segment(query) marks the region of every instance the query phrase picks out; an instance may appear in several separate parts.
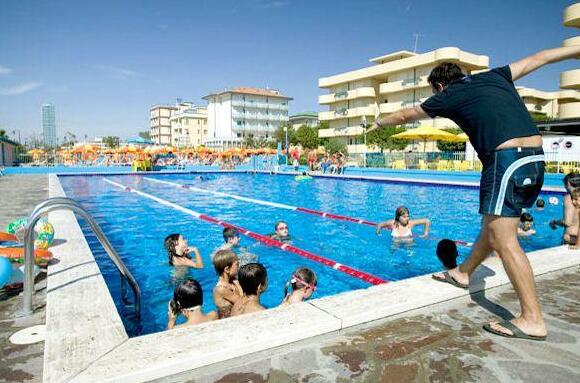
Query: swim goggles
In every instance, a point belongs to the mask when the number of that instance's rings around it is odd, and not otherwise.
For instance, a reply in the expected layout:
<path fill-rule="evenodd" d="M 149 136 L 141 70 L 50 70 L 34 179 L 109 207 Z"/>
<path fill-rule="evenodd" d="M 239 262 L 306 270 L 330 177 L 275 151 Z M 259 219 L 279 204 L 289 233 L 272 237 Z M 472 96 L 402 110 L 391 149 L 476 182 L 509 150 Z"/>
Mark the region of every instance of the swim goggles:
<path fill-rule="evenodd" d="M 298 275 L 293 274 L 290 282 L 293 284 L 297 283 L 298 282 L 305 286 L 310 287 L 310 289 L 314 292 L 316 291 L 317 287 L 316 285 L 305 282 L 304 280 L 297 276 Z"/>

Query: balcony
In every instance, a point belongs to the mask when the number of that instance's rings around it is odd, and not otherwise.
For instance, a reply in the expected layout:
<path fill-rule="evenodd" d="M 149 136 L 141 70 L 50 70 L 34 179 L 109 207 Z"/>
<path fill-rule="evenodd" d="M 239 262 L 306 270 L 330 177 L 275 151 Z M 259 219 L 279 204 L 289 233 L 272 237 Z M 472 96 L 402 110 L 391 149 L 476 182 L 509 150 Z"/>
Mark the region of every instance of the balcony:
<path fill-rule="evenodd" d="M 565 40 L 563 41 L 562 46 L 566 47 L 567 46 L 571 46 L 580 45 L 580 36 L 576 36 Z"/>
<path fill-rule="evenodd" d="M 318 130 L 319 138 L 328 138 L 344 136 L 355 136 L 364 134 L 363 128 L 357 125 L 358 126 L 354 126 L 336 129 L 335 128 L 323 129 Z"/>
<path fill-rule="evenodd" d="M 563 26 L 580 28 L 580 3 L 576 3 L 576 4 L 571 5 L 564 10 L 564 15 L 563 20 L 565 25 Z"/>
<path fill-rule="evenodd" d="M 580 89 L 580 69 L 570 70 L 571 71 L 562 72 L 560 76 L 560 87 L 563 89 Z"/>
<path fill-rule="evenodd" d="M 423 76 L 416 79 L 408 79 L 380 84 L 379 90 L 380 94 L 387 94 L 405 91 L 407 90 L 421 88 L 430 86 L 427 80 L 427 76 Z"/>
<path fill-rule="evenodd" d="M 580 102 L 570 102 L 568 103 L 563 103 L 559 105 L 559 116 L 561 119 L 580 118 Z"/>
<path fill-rule="evenodd" d="M 363 98 L 374 98 L 376 95 L 374 87 L 362 87 L 353 90 L 347 91 L 342 91 L 334 93 L 319 96 L 319 104 L 323 105 L 326 104 L 330 104 L 338 102 L 356 99 Z"/>
<path fill-rule="evenodd" d="M 334 111 L 324 112 L 319 112 L 319 120 L 324 121 L 337 120 L 347 118 L 353 118 L 365 116 L 374 116 L 376 113 L 376 106 L 365 106 L 367 107 L 345 108 L 340 108 Z"/>

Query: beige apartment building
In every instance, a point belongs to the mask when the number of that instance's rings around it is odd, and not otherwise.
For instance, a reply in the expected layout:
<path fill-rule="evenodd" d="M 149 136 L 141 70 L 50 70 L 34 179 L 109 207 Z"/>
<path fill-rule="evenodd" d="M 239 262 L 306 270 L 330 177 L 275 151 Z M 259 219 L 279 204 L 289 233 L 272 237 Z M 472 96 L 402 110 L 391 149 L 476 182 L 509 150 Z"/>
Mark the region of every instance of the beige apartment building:
<path fill-rule="evenodd" d="M 319 113 L 319 122 L 329 122 L 329 128 L 319 130 L 319 137 L 335 137 L 345 141 L 349 153 L 363 153 L 365 149 L 361 136 L 363 132 L 362 123 L 372 124 L 376 117 L 420 104 L 433 94 L 427 80 L 430 71 L 441 62 L 450 61 L 457 63 L 467 74 L 489 68 L 489 60 L 487 56 L 473 54 L 453 47 L 447 47 L 421 54 L 405 51 L 401 51 L 370 59 L 371 66 L 332 76 L 319 79 L 319 87 L 327 91 L 327 94 L 319 96 L 319 104 L 328 106 L 329 110 Z M 452 120 L 437 118 L 415 122 L 413 126 L 430 125 L 440 128 L 456 127 Z"/>
<path fill-rule="evenodd" d="M 171 145 L 178 147 L 195 147 L 202 144 L 207 135 L 208 130 L 207 123 L 207 108 L 196 106 L 192 103 L 188 102 L 183 102 L 176 105 L 176 109 L 172 111 L 171 117 L 169 119 L 171 130 Z"/>
<path fill-rule="evenodd" d="M 151 139 L 155 144 L 162 145 L 170 145 L 172 141 L 170 118 L 173 112 L 177 110 L 177 106 L 167 105 L 155 105 L 150 108 L 150 135 Z"/>
<path fill-rule="evenodd" d="M 570 95 L 576 94 L 576 96 L 567 98 L 559 102 L 559 118 L 565 119 L 570 118 L 580 118 L 580 91 L 580 69 L 575 69 L 566 72 L 562 72 L 560 76 L 560 88 L 567 91 L 563 91 L 560 93 L 566 93 Z M 567 27 L 580 28 L 580 2 L 566 7 L 564 11 L 563 24 Z M 575 37 L 564 40 L 562 45 L 565 46 L 580 45 L 580 36 Z"/>

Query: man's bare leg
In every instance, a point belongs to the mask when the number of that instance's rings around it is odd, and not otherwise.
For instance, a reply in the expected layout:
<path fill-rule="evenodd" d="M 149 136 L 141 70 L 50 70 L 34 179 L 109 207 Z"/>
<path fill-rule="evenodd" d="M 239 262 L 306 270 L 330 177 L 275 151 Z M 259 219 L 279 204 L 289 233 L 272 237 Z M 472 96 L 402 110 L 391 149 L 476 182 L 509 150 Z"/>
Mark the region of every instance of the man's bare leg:
<path fill-rule="evenodd" d="M 502 261 L 505 270 L 512 284 L 520 302 L 521 310 L 520 316 L 510 321 L 528 335 L 539 336 L 545 336 L 547 331 L 537 296 L 532 268 L 526 256 L 517 239 L 517 228 L 519 221 L 519 217 L 494 217 L 490 216 L 487 225 L 489 240 L 492 249 L 497 252 Z M 492 323 L 492 328 L 501 332 L 511 335 L 511 331 L 500 326 L 496 323 Z"/>

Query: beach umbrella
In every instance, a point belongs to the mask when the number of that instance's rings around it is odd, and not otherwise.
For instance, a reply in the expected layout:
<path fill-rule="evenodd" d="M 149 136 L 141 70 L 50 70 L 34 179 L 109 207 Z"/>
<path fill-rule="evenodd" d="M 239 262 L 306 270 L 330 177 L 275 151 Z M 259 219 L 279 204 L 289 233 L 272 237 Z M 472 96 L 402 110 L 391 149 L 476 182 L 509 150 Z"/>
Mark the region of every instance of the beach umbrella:
<path fill-rule="evenodd" d="M 458 137 L 456 138 L 461 139 L 461 142 L 465 142 L 469 141 L 469 139 L 466 133 L 462 133 L 456 136 Z"/>
<path fill-rule="evenodd" d="M 462 139 L 455 135 L 446 131 L 429 126 L 420 126 L 422 127 L 407 130 L 403 132 L 390 136 L 394 139 L 409 140 L 422 140 L 424 144 L 424 153 L 426 149 L 426 141 L 438 141 L 463 142 Z"/>

